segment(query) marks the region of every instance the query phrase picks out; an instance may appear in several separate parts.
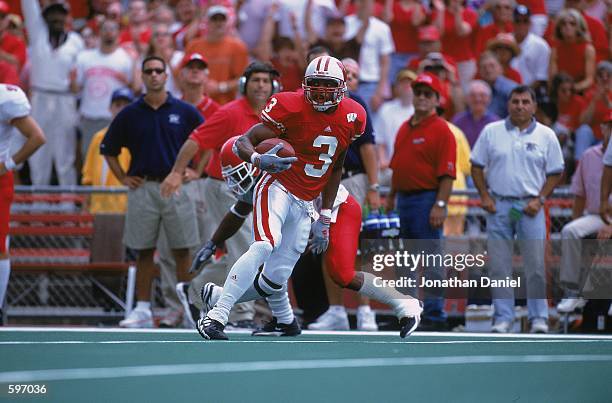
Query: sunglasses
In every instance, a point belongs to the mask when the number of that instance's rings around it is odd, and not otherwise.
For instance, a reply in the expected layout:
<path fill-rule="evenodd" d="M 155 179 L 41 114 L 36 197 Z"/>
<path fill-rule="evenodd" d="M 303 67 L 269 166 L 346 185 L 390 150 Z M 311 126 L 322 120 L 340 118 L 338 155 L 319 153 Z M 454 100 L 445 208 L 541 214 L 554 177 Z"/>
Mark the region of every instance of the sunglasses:
<path fill-rule="evenodd" d="M 164 74 L 165 73 L 165 69 L 159 68 L 151 68 L 147 69 L 144 69 L 143 72 L 146 75 L 151 75 L 154 73 L 156 73 L 158 75 Z"/>
<path fill-rule="evenodd" d="M 565 21 L 561 21 L 560 24 L 562 26 L 568 25 L 571 26 L 575 26 L 578 24 L 574 21 L 570 20 L 563 20 Z"/>
<path fill-rule="evenodd" d="M 427 97 L 425 98 L 430 98 L 434 97 L 435 93 L 432 91 L 425 90 L 419 89 L 415 89 L 413 92 L 416 97 L 423 96 Z"/>

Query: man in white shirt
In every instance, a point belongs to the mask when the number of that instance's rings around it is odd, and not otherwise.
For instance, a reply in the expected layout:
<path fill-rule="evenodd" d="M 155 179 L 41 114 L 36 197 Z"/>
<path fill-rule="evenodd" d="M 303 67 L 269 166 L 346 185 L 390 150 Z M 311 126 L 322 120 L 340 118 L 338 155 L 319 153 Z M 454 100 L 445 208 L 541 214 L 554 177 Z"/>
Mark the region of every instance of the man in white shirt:
<path fill-rule="evenodd" d="M 131 85 L 133 73 L 133 61 L 126 51 L 118 45 L 119 29 L 117 22 L 110 20 L 105 20 L 100 27 L 100 46 L 96 49 L 89 49 L 81 52 L 77 58 L 76 69 L 71 85 L 73 92 L 82 91 L 80 109 L 80 128 L 82 136 L 81 147 L 83 155 L 85 155 L 94 134 L 109 125 L 112 117 L 109 107 L 112 93 L 117 89 Z"/>
<path fill-rule="evenodd" d="M 29 53 L 31 64 L 30 80 L 31 84 L 32 117 L 40 126 L 47 137 L 47 144 L 29 159 L 31 179 L 34 185 L 50 185 L 52 168 L 54 164 L 60 185 L 76 185 L 76 171 L 74 166 L 76 150 L 76 99 L 69 89 L 70 83 L 70 74 L 79 52 L 84 49 L 84 42 L 77 33 L 65 30 L 69 9 L 68 5 L 60 0 L 48 5 L 41 11 L 38 0 L 20 0 L 29 39 Z"/>
<path fill-rule="evenodd" d="M 380 108 L 373 122 L 376 139 L 380 172 L 379 177 L 379 183 L 383 186 L 389 186 L 392 172 L 389 168 L 389 163 L 394 150 L 394 146 L 396 135 L 401 125 L 409 119 L 414 114 L 413 95 L 411 84 L 416 77 L 416 73 L 408 69 L 403 69 L 398 72 L 394 85 L 395 98 L 384 103 Z"/>
<path fill-rule="evenodd" d="M 358 93 L 370 107 L 373 112 L 377 112 L 383 101 L 389 77 L 390 61 L 390 56 L 395 50 L 390 28 L 386 23 L 373 16 L 374 0 L 356 0 L 356 14 L 345 17 L 346 28 L 345 39 L 350 39 L 357 35 L 358 31 L 364 23 L 368 24 L 361 47 L 359 62 L 361 68 L 360 75 L 360 84 Z"/>
<path fill-rule="evenodd" d="M 34 153 L 45 141 L 43 133 L 30 114 L 31 108 L 26 96 L 21 89 L 15 86 L 6 84 L 0 84 L 0 327 L 2 323 L 2 305 L 4 301 L 10 275 L 10 264 L 7 241 L 9 228 L 10 207 L 13 197 L 13 175 L 12 171 Z M 26 140 L 16 153 L 10 154 L 10 142 L 13 135 L 16 128 Z"/>
<path fill-rule="evenodd" d="M 531 32 L 531 22 L 530 18 L 531 14 L 528 8 L 523 5 L 519 5 L 515 8 L 513 16 L 514 36 L 521 49 L 520 54 L 511 61 L 511 66 L 520 72 L 524 84 L 534 87 L 540 82 L 546 83 L 548 79 L 548 71 L 551 49 L 545 40 Z"/>

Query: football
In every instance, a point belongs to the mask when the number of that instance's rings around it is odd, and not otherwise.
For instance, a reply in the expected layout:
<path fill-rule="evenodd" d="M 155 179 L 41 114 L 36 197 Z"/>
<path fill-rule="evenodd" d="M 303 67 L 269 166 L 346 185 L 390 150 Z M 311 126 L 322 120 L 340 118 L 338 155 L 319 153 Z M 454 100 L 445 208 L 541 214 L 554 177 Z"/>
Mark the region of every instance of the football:
<path fill-rule="evenodd" d="M 258 144 L 255 148 L 258 153 L 263 154 L 272 148 L 279 143 L 283 143 L 283 148 L 281 148 L 277 154 L 280 157 L 295 157 L 295 151 L 293 147 L 286 141 L 279 138 L 271 138 L 266 140 L 265 140 Z"/>

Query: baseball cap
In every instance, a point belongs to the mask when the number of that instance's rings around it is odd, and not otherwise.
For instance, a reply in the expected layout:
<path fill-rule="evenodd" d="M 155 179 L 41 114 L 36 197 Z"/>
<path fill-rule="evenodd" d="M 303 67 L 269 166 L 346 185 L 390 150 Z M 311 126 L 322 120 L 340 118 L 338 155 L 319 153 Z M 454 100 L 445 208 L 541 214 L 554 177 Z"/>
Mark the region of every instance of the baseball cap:
<path fill-rule="evenodd" d="M 229 13 L 229 11 L 225 6 L 221 5 L 214 5 L 209 8 L 207 12 L 207 18 L 211 18 L 216 15 L 222 15 L 227 18 Z"/>
<path fill-rule="evenodd" d="M 515 8 L 513 12 L 513 17 L 514 21 L 522 17 L 530 17 L 531 13 L 528 7 L 524 5 L 520 4 L 515 7 Z"/>
<path fill-rule="evenodd" d="M 396 77 L 395 82 L 398 82 L 405 79 L 409 79 L 409 80 L 413 81 L 417 78 L 417 74 L 412 70 L 408 69 L 402 69 L 397 73 Z"/>
<path fill-rule="evenodd" d="M 130 102 L 134 101 L 134 95 L 132 91 L 127 87 L 124 87 L 117 89 L 112 93 L 111 98 L 111 103 L 121 99 L 124 99 Z"/>
<path fill-rule="evenodd" d="M 185 67 L 191 62 L 196 61 L 201 63 L 204 65 L 204 69 L 208 67 L 208 64 L 203 55 L 197 52 L 186 53 L 185 55 L 181 61 L 180 65 L 180 69 L 184 68 Z"/>
<path fill-rule="evenodd" d="M 437 76 L 434 75 L 428 72 L 426 72 L 418 75 L 414 81 L 413 80 L 412 87 L 414 88 L 420 85 L 424 85 L 430 88 L 440 96 L 442 93 L 442 86 Z"/>
<path fill-rule="evenodd" d="M 419 28 L 418 35 L 418 39 L 421 41 L 436 41 L 440 40 L 440 35 L 439 31 L 436 26 L 431 25 L 430 25 Z"/>
<path fill-rule="evenodd" d="M 3 14 L 9 14 L 10 10 L 10 8 L 8 4 L 4 1 L 0 0 L 0 13 Z"/>
<path fill-rule="evenodd" d="M 48 13 L 55 10 L 56 11 L 60 11 L 66 14 L 70 13 L 70 6 L 63 0 L 56 0 L 51 2 L 44 7 L 42 11 L 42 15 L 44 16 Z"/>
<path fill-rule="evenodd" d="M 499 33 L 496 37 L 488 41 L 487 46 L 488 50 L 493 50 L 501 47 L 510 49 L 513 53 L 513 58 L 520 54 L 520 49 L 513 35 L 509 33 Z"/>

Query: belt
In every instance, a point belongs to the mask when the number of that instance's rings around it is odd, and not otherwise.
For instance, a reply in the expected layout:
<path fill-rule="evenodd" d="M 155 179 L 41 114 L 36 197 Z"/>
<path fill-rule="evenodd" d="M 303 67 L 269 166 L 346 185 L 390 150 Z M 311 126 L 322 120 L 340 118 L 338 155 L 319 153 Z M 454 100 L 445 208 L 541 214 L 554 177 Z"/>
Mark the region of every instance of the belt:
<path fill-rule="evenodd" d="M 492 193 L 493 197 L 500 200 L 512 200 L 516 201 L 525 200 L 536 198 L 539 196 L 526 195 L 528 196 L 505 196 L 494 193 Z"/>
<path fill-rule="evenodd" d="M 421 189 L 423 190 L 419 190 L 401 191 L 397 192 L 401 195 L 407 196 L 411 196 L 420 194 L 428 192 L 436 192 L 439 190 L 437 189 Z"/>
<path fill-rule="evenodd" d="M 144 175 L 143 175 L 142 177 L 144 181 L 158 182 L 160 183 L 164 181 L 165 177 L 165 176 Z"/>
<path fill-rule="evenodd" d="M 70 96 L 74 97 L 76 95 L 75 94 L 69 91 L 53 90 L 49 89 L 45 89 L 38 87 L 32 87 L 31 89 L 36 92 L 46 93 L 48 94 L 64 96 Z"/>

